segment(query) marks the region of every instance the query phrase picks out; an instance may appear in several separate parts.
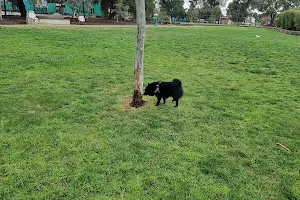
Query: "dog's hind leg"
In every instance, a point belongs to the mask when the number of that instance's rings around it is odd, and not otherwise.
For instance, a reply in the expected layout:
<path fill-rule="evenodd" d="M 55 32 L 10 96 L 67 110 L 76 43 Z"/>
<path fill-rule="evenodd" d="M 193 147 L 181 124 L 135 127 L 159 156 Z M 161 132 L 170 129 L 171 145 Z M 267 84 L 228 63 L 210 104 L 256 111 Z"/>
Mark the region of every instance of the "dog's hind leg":
<path fill-rule="evenodd" d="M 179 105 L 178 100 L 179 99 L 175 99 L 171 100 L 176 102 L 176 105 L 173 107 L 178 107 L 178 103 Z"/>
<path fill-rule="evenodd" d="M 160 104 L 161 98 L 159 97 L 157 97 L 157 101 L 156 106 L 158 106 Z"/>
<path fill-rule="evenodd" d="M 164 105 L 166 102 L 166 98 L 163 98 Z"/>

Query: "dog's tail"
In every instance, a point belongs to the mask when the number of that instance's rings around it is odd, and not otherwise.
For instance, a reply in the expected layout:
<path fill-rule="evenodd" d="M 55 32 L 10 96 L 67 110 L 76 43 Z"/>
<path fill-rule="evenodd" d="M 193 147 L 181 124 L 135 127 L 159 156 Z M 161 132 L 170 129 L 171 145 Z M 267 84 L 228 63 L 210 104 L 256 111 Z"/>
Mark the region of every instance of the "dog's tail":
<path fill-rule="evenodd" d="M 174 85 L 172 86 L 181 87 L 182 84 L 180 80 L 178 79 L 174 79 L 172 83 Z"/>

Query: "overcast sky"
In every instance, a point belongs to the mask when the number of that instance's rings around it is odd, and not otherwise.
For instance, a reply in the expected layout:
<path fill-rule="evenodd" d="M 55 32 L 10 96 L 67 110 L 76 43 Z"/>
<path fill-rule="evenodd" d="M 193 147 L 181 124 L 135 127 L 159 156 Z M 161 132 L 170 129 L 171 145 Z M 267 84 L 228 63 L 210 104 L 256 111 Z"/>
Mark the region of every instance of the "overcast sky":
<path fill-rule="evenodd" d="M 229 3 L 233 1 L 231 0 L 227 0 L 226 5 L 226 6 L 221 8 L 223 16 L 224 15 L 226 15 L 226 10 Z M 184 8 L 188 8 L 189 6 L 189 0 L 183 0 L 185 1 Z"/>

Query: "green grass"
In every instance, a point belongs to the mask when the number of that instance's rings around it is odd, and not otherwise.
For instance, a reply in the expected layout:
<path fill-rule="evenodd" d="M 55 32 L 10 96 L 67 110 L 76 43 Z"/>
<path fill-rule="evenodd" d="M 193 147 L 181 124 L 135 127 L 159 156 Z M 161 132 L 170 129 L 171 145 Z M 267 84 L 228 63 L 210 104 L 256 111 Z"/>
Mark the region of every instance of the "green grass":
<path fill-rule="evenodd" d="M 0 188 L 0 199 L 200 199 L 300 199 L 300 62 L 300 38 L 282 34 L 268 29 L 223 27 L 171 28 L 148 28 L 145 49 L 145 83 L 158 80 L 169 81 L 176 77 L 182 80 L 185 94 L 179 103 L 179 108 L 174 108 L 169 98 L 166 105 L 155 107 L 155 97 L 144 97 L 148 104 L 137 110 L 124 110 L 125 98 L 133 94 L 133 76 L 136 30 L 132 28 L 16 28 L 0 27 Z M 281 143 L 290 148 L 290 153 L 275 144 Z"/>

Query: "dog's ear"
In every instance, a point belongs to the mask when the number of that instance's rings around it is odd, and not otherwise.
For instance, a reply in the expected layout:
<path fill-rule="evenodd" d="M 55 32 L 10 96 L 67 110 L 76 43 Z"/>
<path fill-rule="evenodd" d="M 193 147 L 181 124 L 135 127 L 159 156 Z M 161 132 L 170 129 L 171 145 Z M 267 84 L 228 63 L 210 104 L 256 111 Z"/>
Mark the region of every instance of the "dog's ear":
<path fill-rule="evenodd" d="M 148 85 L 150 85 L 149 82 Z"/>

